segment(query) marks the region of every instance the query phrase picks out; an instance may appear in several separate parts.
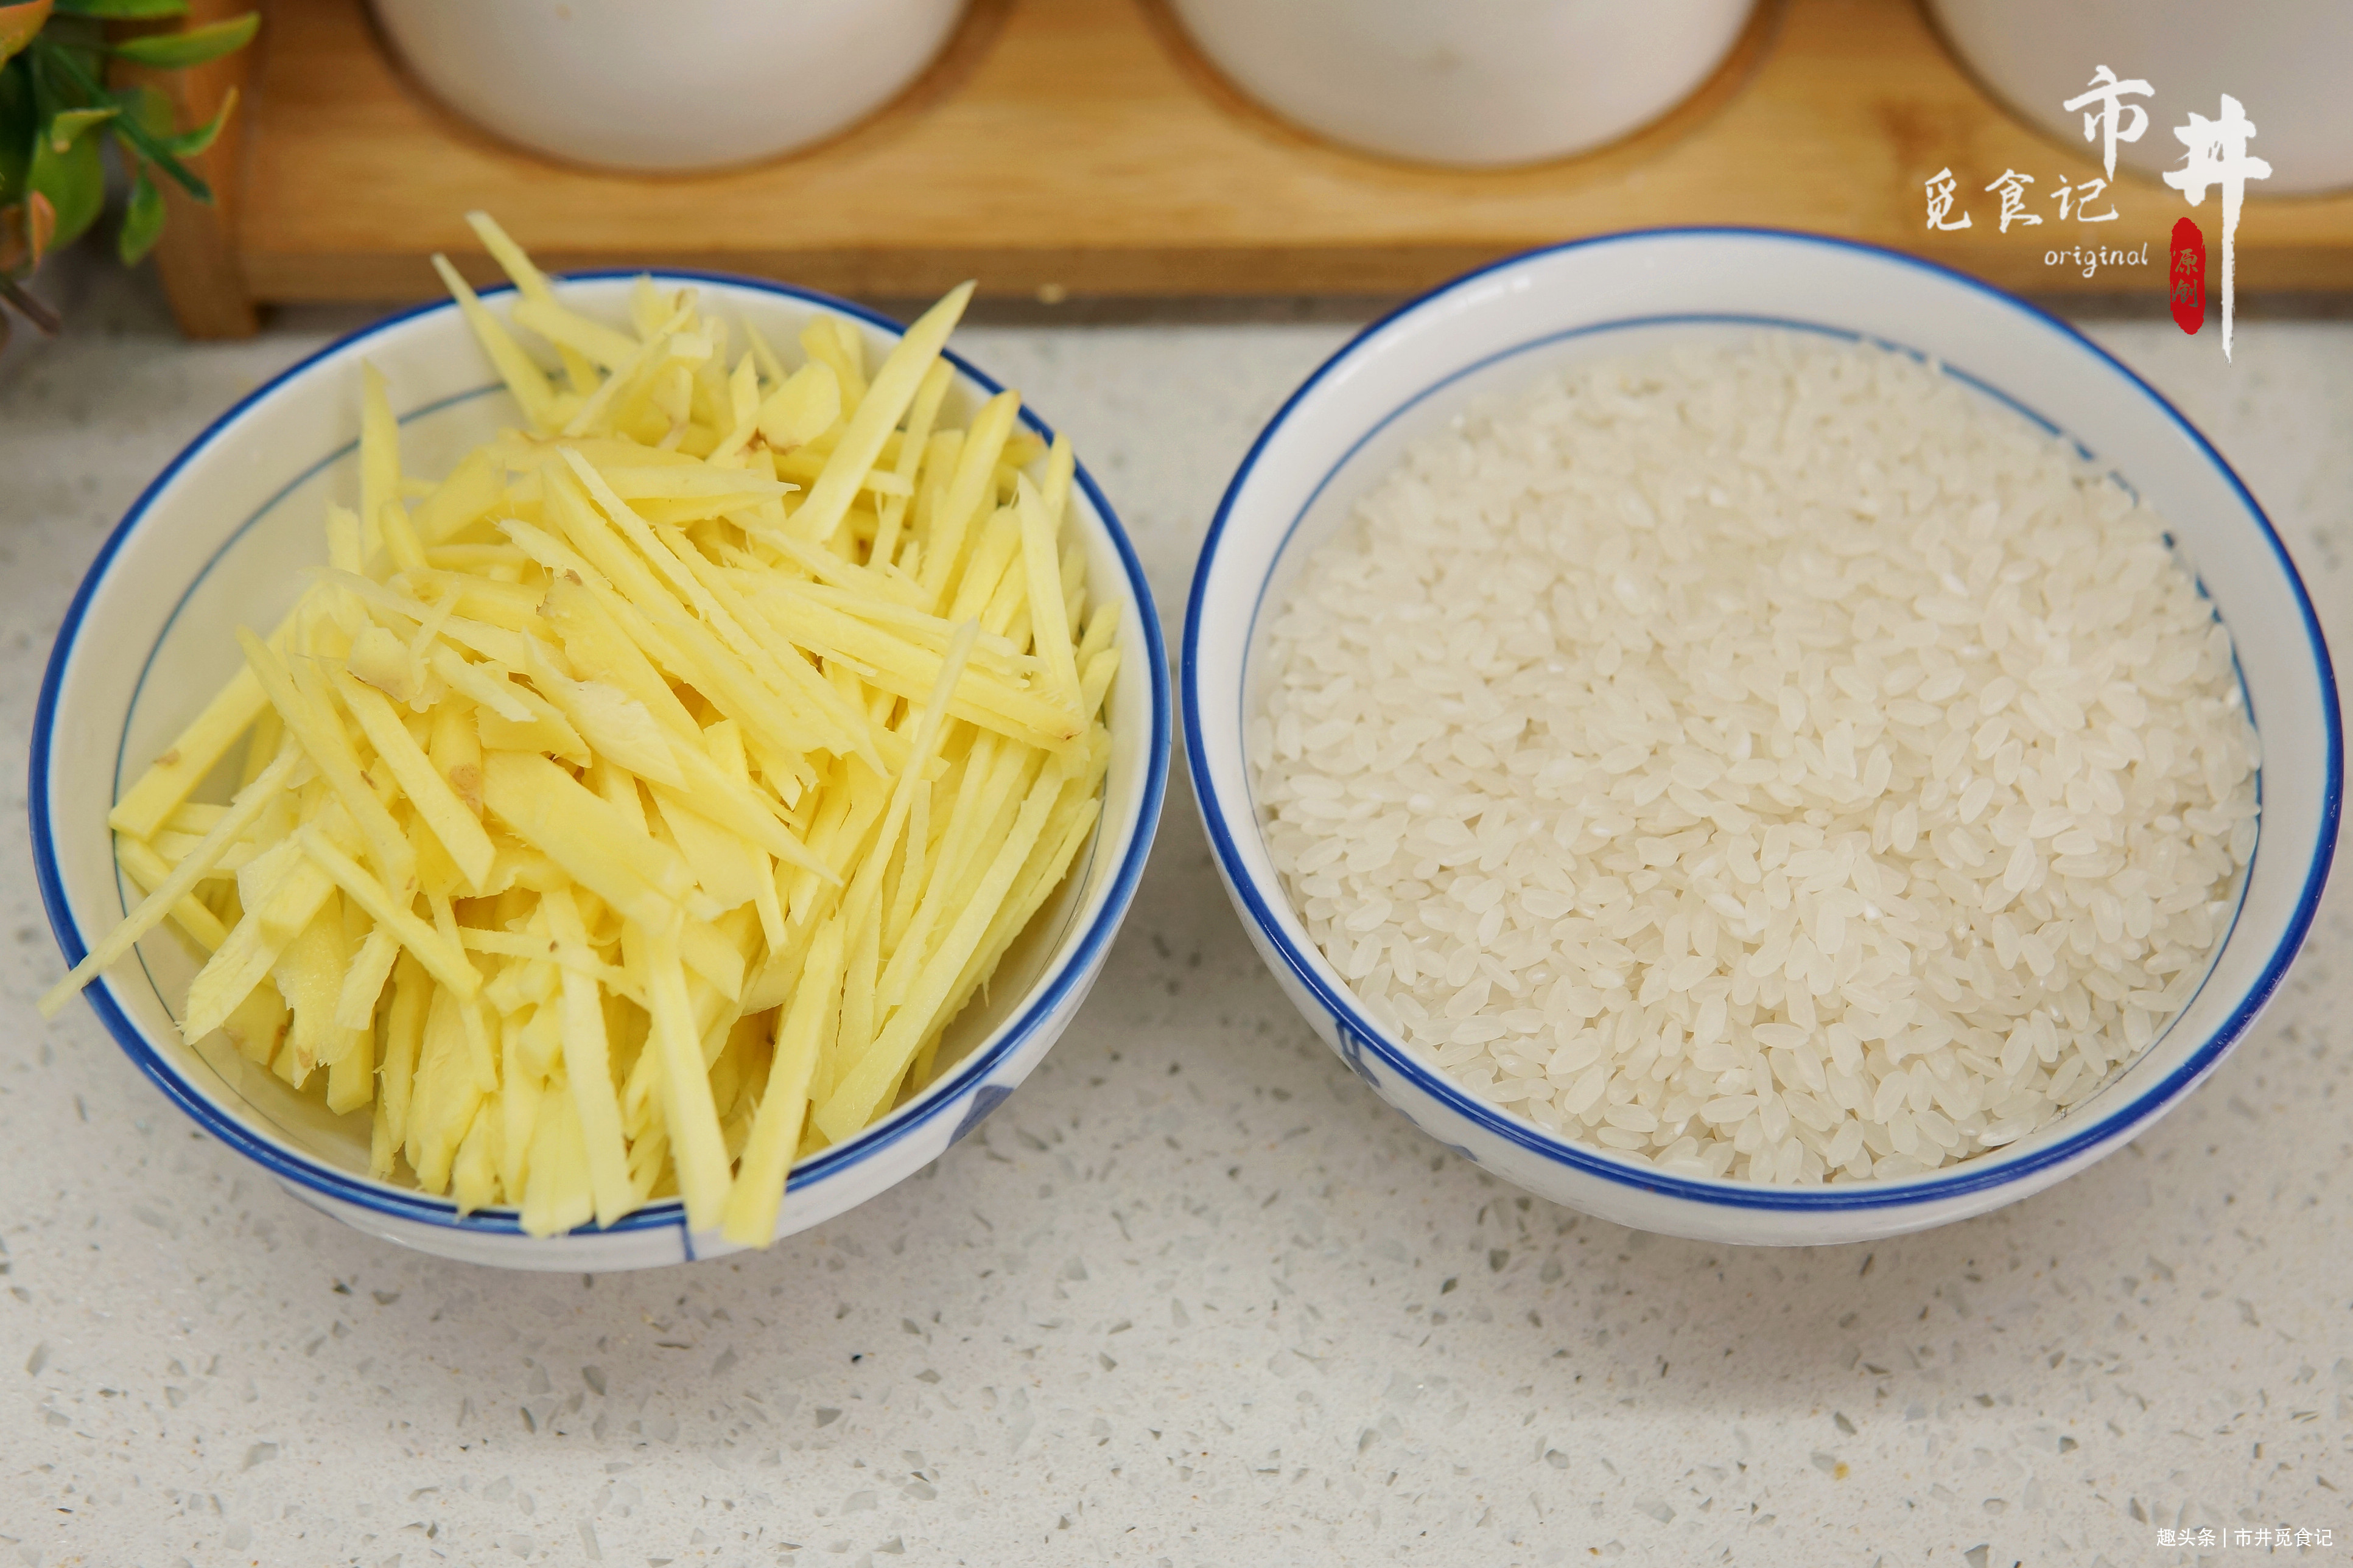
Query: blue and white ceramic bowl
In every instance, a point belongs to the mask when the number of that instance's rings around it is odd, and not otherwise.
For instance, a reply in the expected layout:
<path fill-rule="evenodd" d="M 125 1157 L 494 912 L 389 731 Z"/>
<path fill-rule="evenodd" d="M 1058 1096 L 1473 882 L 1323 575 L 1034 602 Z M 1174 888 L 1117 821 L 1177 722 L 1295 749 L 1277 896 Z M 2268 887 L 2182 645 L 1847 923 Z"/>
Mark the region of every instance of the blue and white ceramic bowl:
<path fill-rule="evenodd" d="M 1217 514 L 1193 584 L 1181 677 L 1191 776 L 1221 873 L 1254 943 L 1310 1025 L 1381 1095 L 1441 1142 L 1530 1192 L 1628 1226 L 1726 1243 L 1816 1244 L 1874 1238 L 1971 1216 L 2047 1187 L 2129 1141 L 2189 1093 L 2247 1031 L 2280 981 L 2310 924 L 2336 839 L 2342 781 L 2342 742 L 2335 679 L 2312 607 L 2277 535 L 2226 462 L 2166 401 L 2115 360 L 2054 318 L 1959 275 L 1892 252 L 1816 237 L 1764 230 L 1695 229 L 1623 234 L 1540 251 L 1468 275 L 1377 322 L 1324 365 L 1276 415 L 1241 465 Z M 1303 562 L 1413 441 L 1484 395 L 1511 393 L 1547 371 L 1695 336 L 1746 333 L 1765 326 L 1867 339 L 1912 352 L 2076 441 L 2157 506 L 2232 630 L 2263 752 L 2261 836 L 2239 912 L 2203 988 L 2153 1047 L 2102 1091 L 2031 1136 L 1989 1155 L 1919 1178 L 1801 1189 L 1674 1177 L 1556 1136 L 1464 1090 L 1370 1018 L 1298 920 L 1265 849 L 1244 750 L 1245 722 L 1258 709 L 1265 633 Z"/>
<path fill-rule="evenodd" d="M 66 958 L 76 962 L 132 903 L 114 868 L 105 815 L 119 793 L 236 668 L 235 625 L 272 625 L 301 587 L 300 567 L 324 561 L 323 508 L 354 497 L 361 362 L 383 371 L 402 424 L 405 467 L 434 476 L 518 416 L 453 306 L 439 303 L 400 314 L 324 350 L 246 398 L 171 463 L 107 542 L 70 607 L 47 671 L 33 732 L 29 816 L 41 892 Z M 835 1216 L 919 1170 L 990 1111 L 1039 1061 L 1084 1000 L 1134 894 L 1163 802 L 1172 703 L 1156 616 L 1142 569 L 1109 504 L 1082 468 L 1075 512 L 1095 593 L 1120 599 L 1122 665 L 1109 700 L 1113 751 L 1101 826 L 1066 886 L 1009 955 L 990 999 L 969 1009 L 946 1042 L 963 1059 L 927 1091 L 859 1136 L 802 1162 L 793 1172 L 778 1227 L 786 1235 Z M 189 948 L 167 929 L 89 990 L 89 1000 L 132 1060 L 206 1130 L 268 1169 L 297 1197 L 364 1231 L 445 1257 L 514 1268 L 597 1271 L 676 1262 L 732 1249 L 713 1236 L 689 1235 L 678 1201 L 656 1202 L 616 1225 L 543 1240 L 522 1236 L 511 1208 L 459 1215 L 449 1201 L 369 1179 L 366 1117 L 339 1118 L 242 1059 L 217 1037 L 189 1047 L 173 1018 L 196 965 Z M 657 280 L 702 289 L 705 309 L 753 321 L 771 341 L 790 342 L 820 309 L 860 322 L 875 360 L 897 339 L 897 325 L 838 300 L 753 279 L 669 272 Z M 593 314 L 622 320 L 633 274 L 599 274 L 565 282 L 566 299 Z M 968 416 L 997 385 L 959 359 L 950 412 Z"/>

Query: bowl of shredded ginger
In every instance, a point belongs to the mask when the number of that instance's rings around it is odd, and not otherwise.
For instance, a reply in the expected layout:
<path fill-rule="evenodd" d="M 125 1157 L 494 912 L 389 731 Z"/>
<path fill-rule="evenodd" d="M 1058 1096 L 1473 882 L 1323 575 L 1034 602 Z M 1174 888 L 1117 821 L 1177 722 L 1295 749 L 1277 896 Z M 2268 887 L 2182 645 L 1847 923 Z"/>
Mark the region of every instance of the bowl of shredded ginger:
<path fill-rule="evenodd" d="M 762 1246 L 861 1202 L 934 1157 L 1008 1094 L 1070 1021 L 1131 898 L 1161 801 L 1169 700 L 1148 589 L 1115 518 L 1062 437 L 945 347 L 972 289 L 958 288 L 905 330 L 838 301 L 754 280 L 675 274 L 548 279 L 492 221 L 472 221 L 509 284 L 480 294 L 437 258 L 452 299 L 362 331 L 257 391 L 172 463 L 101 551 L 59 634 L 36 721 L 33 819 L 42 890 L 72 971 L 42 1002 L 52 1014 L 81 991 L 133 1059 L 204 1126 L 274 1172 L 296 1195 L 364 1229 L 440 1254 L 512 1267 L 608 1269 Z"/>

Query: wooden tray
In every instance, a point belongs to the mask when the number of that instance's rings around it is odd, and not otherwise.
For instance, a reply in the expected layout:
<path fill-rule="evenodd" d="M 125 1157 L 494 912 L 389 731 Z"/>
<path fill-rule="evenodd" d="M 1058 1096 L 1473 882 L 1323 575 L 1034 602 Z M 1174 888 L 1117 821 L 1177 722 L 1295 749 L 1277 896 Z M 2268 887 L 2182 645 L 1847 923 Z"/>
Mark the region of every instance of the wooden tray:
<path fill-rule="evenodd" d="M 182 84 L 187 111 L 201 114 L 245 72 L 244 134 L 209 155 L 222 205 L 175 210 L 160 263 L 183 328 L 199 337 L 252 331 L 257 302 L 419 298 L 438 291 L 426 258 L 444 249 L 471 275 L 493 277 L 460 215 L 488 207 L 550 268 L 689 264 L 770 275 L 859 296 L 929 296 L 968 276 L 995 296 L 1396 295 L 1526 247 L 1623 227 L 1698 222 L 1811 228 L 1898 247 L 2026 291 L 2158 292 L 2170 225 L 2189 210 L 2177 192 L 2137 175 L 2116 182 L 2115 223 L 2063 222 L 2042 197 L 2042 226 L 2000 233 L 1987 184 L 2011 168 L 2034 175 L 2038 193 L 2098 174 L 2085 153 L 2024 128 L 1954 64 L 1912 0 L 1767 0 L 1731 59 L 1691 102 L 1632 138 L 1591 155 L 1512 172 L 1447 172 L 1360 157 L 1292 129 L 1240 98 L 1198 59 L 1155 0 L 978 0 L 944 57 L 902 100 L 822 148 L 756 166 L 710 175 L 648 179 L 560 165 L 501 144 L 439 108 L 388 58 L 359 0 L 265 0 L 266 26 L 248 62 L 224 62 Z M 2242 289 L 2353 288 L 2353 195 L 2249 201 L 2236 242 Z M 1963 232 L 1929 232 L 1923 183 L 1949 166 L 1975 221 Z M 2147 246 L 2149 264 L 2098 270 L 2046 262 L 2050 247 Z M 196 20 L 250 1 L 200 0 Z M 2195 213 L 2215 242 L 2217 202 Z"/>

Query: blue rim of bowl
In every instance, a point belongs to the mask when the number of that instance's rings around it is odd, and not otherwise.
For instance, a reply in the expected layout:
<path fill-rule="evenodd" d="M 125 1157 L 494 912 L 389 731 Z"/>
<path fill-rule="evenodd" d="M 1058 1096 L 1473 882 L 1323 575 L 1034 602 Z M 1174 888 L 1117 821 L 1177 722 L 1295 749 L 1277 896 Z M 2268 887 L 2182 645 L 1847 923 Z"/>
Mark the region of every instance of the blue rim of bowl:
<path fill-rule="evenodd" d="M 1132 901 L 1152 844 L 1165 797 L 1174 721 L 1167 658 L 1149 583 L 1123 523 L 1082 463 L 1074 477 L 1105 529 L 1137 604 L 1151 685 L 1152 726 L 1144 789 L 1127 847 L 1095 916 L 1064 959 L 1042 979 L 1028 1005 L 912 1107 L 794 1167 L 794 1186 L 801 1191 L 858 1165 L 963 1103 L 997 1067 L 1016 1053 L 1098 965 Z M 250 408 L 328 361 L 414 319 L 458 309 L 452 300 L 413 306 L 350 333 L 298 362 L 237 402 L 186 446 L 144 489 L 93 559 L 68 609 L 46 668 L 33 721 L 28 773 L 30 836 L 42 904 L 69 965 L 89 952 L 66 897 L 53 847 L 47 782 L 59 689 L 92 597 L 152 505 L 187 464 L 222 437 Z M 204 1130 L 281 1178 L 342 1204 L 395 1219 L 475 1234 L 522 1234 L 516 1211 L 504 1206 L 459 1216 L 453 1203 L 352 1173 L 287 1148 L 227 1114 L 180 1074 L 116 1003 L 109 977 L 100 974 L 82 994 L 132 1062 Z M 602 269 L 558 275 L 557 282 L 599 282 L 638 278 L 720 285 L 769 294 L 854 318 L 896 338 L 906 326 L 877 311 L 824 292 L 716 269 Z M 673 1197 L 647 1205 L 607 1228 L 586 1225 L 566 1234 L 575 1238 L 685 1228 L 682 1204 Z M 1003 386 L 953 350 L 942 355 L 986 396 L 997 395 Z M 1050 444 L 1055 432 L 1025 404 L 1018 415 L 1028 428 Z M 513 292 L 511 285 L 481 290 L 486 299 Z"/>
<path fill-rule="evenodd" d="M 1359 331 L 1303 382 L 1262 428 L 1231 479 L 1208 530 L 1188 596 L 1179 668 L 1187 762 L 1198 808 L 1225 878 L 1251 921 L 1293 976 L 1360 1045 L 1428 1097 L 1482 1131 L 1551 1163 L 1638 1191 L 1725 1207 L 1814 1214 L 1927 1204 L 2001 1186 L 2091 1153 L 2147 1122 L 2199 1081 L 2240 1038 L 2274 993 L 2309 931 L 2330 866 L 2339 826 L 2344 778 L 2343 738 L 2336 679 L 2323 635 L 2304 583 L 2269 519 L 2231 465 L 2170 401 L 2096 343 L 2051 312 L 1954 269 L 1883 247 L 1803 231 L 1758 226 L 1691 226 L 1622 231 L 1528 250 L 1463 274 L 1396 308 Z M 1322 975 L 1287 934 L 1240 852 L 1226 804 L 1208 771 L 1198 694 L 1198 650 L 1209 578 L 1233 509 L 1265 451 L 1300 405 L 1363 349 L 1399 322 L 1487 277 L 1563 253 L 1620 244 L 1715 236 L 1849 251 L 1913 268 L 1989 298 L 2056 334 L 2120 377 L 2168 418 L 2228 484 L 2263 534 L 2295 597 L 2317 673 L 2327 736 L 2318 842 L 2294 913 L 2264 967 L 2226 1020 L 2171 1074 L 2139 1098 L 2046 1147 L 1993 1166 L 1974 1160 L 1922 1177 L 1796 1191 L 1757 1184 L 1686 1178 L 1639 1167 L 1561 1138 L 1472 1095 L 1397 1042 Z M 1965 377 L 2016 407 L 2006 393 Z M 1426 390 L 1398 403 L 1399 410 L 1426 395 Z"/>

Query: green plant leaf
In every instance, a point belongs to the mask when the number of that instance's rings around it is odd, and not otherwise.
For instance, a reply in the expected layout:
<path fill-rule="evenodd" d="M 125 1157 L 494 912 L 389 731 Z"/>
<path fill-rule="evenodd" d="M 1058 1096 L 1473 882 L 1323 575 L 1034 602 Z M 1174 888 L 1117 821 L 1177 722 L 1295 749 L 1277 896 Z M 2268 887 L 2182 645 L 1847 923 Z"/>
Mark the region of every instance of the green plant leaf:
<path fill-rule="evenodd" d="M 155 245 L 164 229 L 165 212 L 162 193 L 142 165 L 136 172 L 118 238 L 119 256 L 127 267 L 139 263 Z"/>
<path fill-rule="evenodd" d="M 118 106 L 135 107 L 133 113 L 119 116 L 111 123 L 114 133 L 131 153 L 148 161 L 200 202 L 210 204 L 214 198 L 208 184 L 190 171 L 140 119 L 153 104 L 164 103 L 164 123 L 169 123 L 168 103 L 158 94 L 153 99 L 134 94 L 115 98 Z M 48 47 L 45 39 L 38 56 L 49 69 L 36 78 L 37 105 L 54 102 L 57 91 L 57 79 L 86 102 L 99 102 L 108 98 L 92 73 L 68 50 Z"/>
<path fill-rule="evenodd" d="M 186 166 L 160 139 L 139 121 L 127 116 L 111 122 L 126 160 L 132 163 L 145 162 L 160 171 L 196 200 L 210 205 L 215 197 L 208 184 Z"/>
<path fill-rule="evenodd" d="M 99 216 L 104 199 L 104 170 L 98 139 L 80 138 L 61 153 L 47 136 L 37 139 L 26 179 L 30 192 L 46 196 L 56 212 L 53 247 L 67 246 L 87 230 Z"/>
<path fill-rule="evenodd" d="M 133 62 L 160 68 L 175 69 L 195 66 L 236 51 L 252 40 L 259 23 L 259 13 L 248 13 L 241 16 L 174 33 L 159 33 L 129 39 L 111 47 L 111 53 Z"/>
<path fill-rule="evenodd" d="M 82 135 L 92 128 L 115 118 L 121 110 L 115 106 L 100 108 L 71 110 L 59 112 L 50 121 L 46 138 L 57 152 L 66 152 Z"/>
<path fill-rule="evenodd" d="M 214 117 L 206 124 L 164 139 L 171 152 L 182 157 L 195 157 L 206 152 L 216 141 L 238 101 L 237 90 L 233 87 L 228 89 Z"/>
<path fill-rule="evenodd" d="M 33 87 L 36 121 L 44 125 L 59 112 L 74 109 L 103 106 L 112 100 L 99 85 L 96 75 L 102 69 L 102 58 L 94 47 L 83 47 L 64 36 L 79 25 L 74 18 L 61 18 L 38 38 L 21 58 Z"/>
<path fill-rule="evenodd" d="M 5 61 L 28 46 L 47 22 L 51 9 L 51 0 L 21 0 L 15 4 L 0 5 L 0 61 Z"/>
<path fill-rule="evenodd" d="M 171 134 L 174 131 L 174 105 L 171 96 L 155 86 L 140 84 L 115 89 L 110 96 L 125 119 L 159 136 Z"/>
<path fill-rule="evenodd" d="M 111 20 L 137 20 L 168 18 L 185 15 L 188 7 L 185 0 L 55 0 L 58 12 Z"/>
<path fill-rule="evenodd" d="M 127 119 L 156 137 L 169 137 L 174 132 L 174 107 L 170 97 L 158 88 L 142 84 L 117 90 L 111 97 Z"/>
<path fill-rule="evenodd" d="M 21 199 L 37 127 L 28 63 L 17 58 L 0 65 L 0 207 L 14 204 Z"/>

